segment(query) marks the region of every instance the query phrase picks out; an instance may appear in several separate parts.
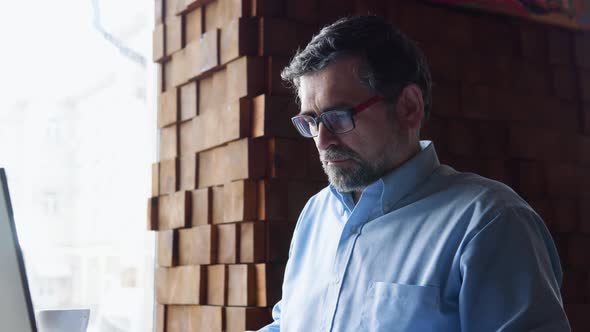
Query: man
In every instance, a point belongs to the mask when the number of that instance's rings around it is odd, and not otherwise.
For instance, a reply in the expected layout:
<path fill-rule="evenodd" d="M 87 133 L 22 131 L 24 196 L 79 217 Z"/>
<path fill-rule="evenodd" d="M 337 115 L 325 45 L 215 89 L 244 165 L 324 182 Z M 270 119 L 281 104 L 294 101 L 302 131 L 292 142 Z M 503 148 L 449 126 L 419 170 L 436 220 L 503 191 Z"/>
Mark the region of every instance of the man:
<path fill-rule="evenodd" d="M 461 173 L 439 163 L 433 143 L 419 140 L 420 129 L 431 108 L 431 80 L 425 59 L 413 42 L 379 17 L 344 18 L 322 29 L 283 71 L 282 77 L 294 84 L 302 111 L 291 120 L 303 136 L 313 137 L 330 185 L 311 198 L 301 213 L 293 237 L 284 279 L 282 300 L 273 307 L 274 322 L 261 330 L 309 332 L 330 331 L 570 331 L 559 290 L 562 277 L 558 255 L 549 233 L 540 217 L 515 193 L 505 185 L 473 174 Z"/>

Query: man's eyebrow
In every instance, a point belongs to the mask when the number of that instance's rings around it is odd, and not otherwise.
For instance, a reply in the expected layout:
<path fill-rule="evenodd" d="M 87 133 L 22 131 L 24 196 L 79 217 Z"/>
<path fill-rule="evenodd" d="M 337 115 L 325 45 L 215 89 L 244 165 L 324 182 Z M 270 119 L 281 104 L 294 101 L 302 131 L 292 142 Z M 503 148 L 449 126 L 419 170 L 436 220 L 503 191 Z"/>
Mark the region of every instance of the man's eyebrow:
<path fill-rule="evenodd" d="M 350 104 L 345 102 L 342 102 L 335 104 L 326 108 L 325 108 L 318 112 L 311 110 L 300 111 L 298 115 L 304 115 L 317 116 L 325 112 L 334 110 L 339 109 L 349 109 L 353 107 L 355 107 Z"/>

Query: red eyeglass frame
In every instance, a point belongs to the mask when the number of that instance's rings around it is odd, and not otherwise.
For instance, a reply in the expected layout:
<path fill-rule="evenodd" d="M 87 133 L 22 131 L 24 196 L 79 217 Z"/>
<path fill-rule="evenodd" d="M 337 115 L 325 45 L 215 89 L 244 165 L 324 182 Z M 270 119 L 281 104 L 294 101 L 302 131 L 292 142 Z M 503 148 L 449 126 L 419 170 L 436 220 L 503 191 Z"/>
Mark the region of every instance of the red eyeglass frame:
<path fill-rule="evenodd" d="M 348 132 L 356 127 L 352 116 L 366 110 L 371 106 L 383 100 L 383 96 L 376 95 L 357 105 L 346 110 L 350 111 L 351 118 L 353 125 L 351 129 L 345 132 L 337 133 L 335 134 L 340 134 Z M 312 119 L 319 133 L 319 124 L 324 122 L 324 125 L 329 131 L 334 133 L 330 128 L 331 126 L 327 125 L 324 121 L 322 115 L 326 114 L 333 111 L 326 111 L 318 116 L 314 117 L 307 115 L 299 115 L 292 117 L 292 121 L 294 125 L 300 134 L 305 137 L 315 137 L 318 135 L 305 135 L 299 128 L 296 122 L 297 121 L 302 118 L 308 118 Z M 340 110 L 332 110 L 335 111 L 342 111 Z"/>

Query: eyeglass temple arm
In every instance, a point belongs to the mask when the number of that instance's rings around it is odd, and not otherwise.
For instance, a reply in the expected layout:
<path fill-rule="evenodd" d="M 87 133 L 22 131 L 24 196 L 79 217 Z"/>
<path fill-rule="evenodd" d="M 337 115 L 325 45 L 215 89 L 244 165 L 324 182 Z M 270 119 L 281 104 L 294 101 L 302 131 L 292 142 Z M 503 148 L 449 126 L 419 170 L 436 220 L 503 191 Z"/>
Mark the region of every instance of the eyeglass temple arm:
<path fill-rule="evenodd" d="M 383 98 L 383 97 L 377 95 L 373 97 L 362 103 L 358 105 L 354 108 L 354 112 L 355 114 L 363 111 L 367 109 L 374 104 L 384 99 Z"/>

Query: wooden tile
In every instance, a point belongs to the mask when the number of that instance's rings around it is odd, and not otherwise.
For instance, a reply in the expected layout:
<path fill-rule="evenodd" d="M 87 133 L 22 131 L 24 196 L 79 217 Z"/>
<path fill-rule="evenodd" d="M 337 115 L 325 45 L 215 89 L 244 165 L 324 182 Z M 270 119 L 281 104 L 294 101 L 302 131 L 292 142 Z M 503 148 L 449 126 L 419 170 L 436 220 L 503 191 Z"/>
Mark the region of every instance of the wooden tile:
<path fill-rule="evenodd" d="M 211 215 L 211 220 L 213 224 L 222 223 L 224 219 L 225 208 L 224 195 L 224 186 L 215 186 L 211 188 L 211 197 L 212 201 L 211 208 L 212 208 Z"/>
<path fill-rule="evenodd" d="M 211 208 L 212 201 L 211 192 L 211 188 L 203 188 L 192 191 L 192 226 L 205 225 L 211 223 L 211 214 L 212 206 Z"/>
<path fill-rule="evenodd" d="M 226 26 L 230 22 L 235 19 L 249 16 L 251 12 L 251 1 L 245 0 L 220 0 L 219 3 L 220 8 L 219 14 L 222 14 L 221 21 L 222 26 Z"/>
<path fill-rule="evenodd" d="M 166 323 L 166 305 L 156 304 L 155 315 L 155 324 L 154 322 L 155 327 L 154 328 L 155 332 L 167 332 L 165 331 Z"/>
<path fill-rule="evenodd" d="M 239 225 L 234 223 L 230 224 L 220 224 L 215 226 L 217 230 L 216 232 L 217 236 L 217 262 L 225 264 L 233 264 L 237 263 L 238 259 L 239 237 Z"/>
<path fill-rule="evenodd" d="M 272 322 L 272 318 L 269 309 L 265 308 L 247 307 L 225 307 L 225 332 L 242 332 L 248 330 L 257 330 Z"/>
<path fill-rule="evenodd" d="M 179 17 L 167 17 L 165 25 L 165 36 L 166 40 L 165 44 L 166 54 L 169 56 L 178 51 L 182 48 L 183 43 L 182 28 L 182 19 Z"/>
<path fill-rule="evenodd" d="M 166 91 L 160 94 L 159 93 L 158 108 L 158 118 L 157 120 L 159 129 L 160 128 L 171 125 L 178 121 L 178 98 L 177 89 L 171 88 Z"/>
<path fill-rule="evenodd" d="M 247 138 L 241 140 L 229 143 L 226 148 L 225 151 L 227 163 L 226 174 L 228 180 L 247 179 L 252 171 L 252 166 L 250 165 L 252 153 L 250 153 L 251 141 Z M 258 171 L 263 167 L 262 162 L 259 168 L 255 170 Z M 257 161 L 264 158 L 259 155 Z"/>
<path fill-rule="evenodd" d="M 251 105 L 250 100 L 243 98 L 240 100 L 225 104 L 217 104 L 217 109 L 202 113 L 193 119 L 193 125 L 194 137 L 200 137 L 195 141 L 194 146 L 195 151 L 197 152 L 212 148 L 237 139 L 247 137 L 250 131 L 251 118 Z"/>
<path fill-rule="evenodd" d="M 184 265 L 207 264 L 212 264 L 216 262 L 216 246 L 215 242 L 216 238 L 216 229 L 211 225 L 203 225 L 179 230 L 179 264 Z"/>
<path fill-rule="evenodd" d="M 212 30 L 204 33 L 199 40 L 187 43 L 184 50 L 185 52 L 185 56 L 183 66 L 183 71 L 187 80 L 190 80 L 196 78 L 213 69 L 219 65 L 219 30 Z"/>
<path fill-rule="evenodd" d="M 173 61 L 172 63 L 172 59 L 168 58 L 167 60 L 162 63 L 163 85 L 162 91 L 167 91 L 175 87 L 174 83 L 174 79 L 173 75 L 174 71 L 172 67 Z"/>
<path fill-rule="evenodd" d="M 198 8 L 194 10 L 186 13 L 184 17 L 185 31 L 185 42 L 188 43 L 199 40 L 202 34 L 202 9 Z"/>
<path fill-rule="evenodd" d="M 184 14 L 188 14 L 200 9 L 202 7 L 207 4 L 217 0 L 177 0 L 178 2 L 176 8 L 176 15 Z"/>
<path fill-rule="evenodd" d="M 250 98 L 242 98 L 238 100 L 230 100 L 225 106 L 221 113 L 222 113 L 227 124 L 223 132 L 224 134 L 223 141 L 229 141 L 247 137 L 251 132 L 252 103 Z"/>
<path fill-rule="evenodd" d="M 225 184 L 224 191 L 225 212 L 223 221 L 228 222 L 251 221 L 256 220 L 257 214 L 257 186 L 254 180 L 241 180 Z"/>
<path fill-rule="evenodd" d="M 180 176 L 179 184 L 180 190 L 194 190 L 197 186 L 197 179 L 196 175 L 198 159 L 194 153 L 192 155 L 184 156 L 179 159 L 179 170 Z"/>
<path fill-rule="evenodd" d="M 253 56 L 258 54 L 258 18 L 238 18 L 229 22 L 221 28 L 220 35 L 220 46 L 219 55 L 221 64 L 227 63 L 242 56 L 250 55 Z"/>
<path fill-rule="evenodd" d="M 223 308 L 214 306 L 201 306 L 201 311 L 198 331 L 223 332 Z"/>
<path fill-rule="evenodd" d="M 194 143 L 195 139 L 193 127 L 193 120 L 188 120 L 180 123 L 179 128 L 179 155 L 184 157 L 185 156 L 189 156 L 194 155 L 195 150 L 194 147 Z"/>
<path fill-rule="evenodd" d="M 164 29 L 164 24 L 157 24 L 154 29 L 152 35 L 153 46 L 152 59 L 154 62 L 158 62 L 162 61 L 165 55 L 164 38 L 165 38 Z"/>
<path fill-rule="evenodd" d="M 161 24 L 163 23 L 164 15 L 164 0 L 155 0 L 154 3 L 154 19 L 156 26 L 157 24 Z"/>
<path fill-rule="evenodd" d="M 260 32 L 260 36 L 259 55 L 278 55 L 291 56 L 297 48 L 297 43 L 296 26 L 294 22 L 283 19 L 265 17 L 261 19 Z"/>
<path fill-rule="evenodd" d="M 210 265 L 206 267 L 207 271 L 207 304 L 212 305 L 218 305 L 223 306 L 226 304 L 227 294 L 226 290 L 227 288 L 227 266 L 221 264 L 219 265 Z"/>
<path fill-rule="evenodd" d="M 203 331 L 212 332 L 223 332 L 223 307 L 209 306 L 175 306 L 168 306 L 168 317 L 166 327 L 166 332 L 199 332 Z"/>
<path fill-rule="evenodd" d="M 237 100 L 243 97 L 254 97 L 264 92 L 266 81 L 266 70 L 264 60 L 262 57 L 243 56 L 227 64 L 227 100 Z"/>
<path fill-rule="evenodd" d="M 163 230 L 158 232 L 157 233 L 157 264 L 160 266 L 169 267 L 177 265 L 178 245 L 178 233 L 174 230 Z"/>
<path fill-rule="evenodd" d="M 256 294 L 255 306 L 262 307 L 272 306 L 280 300 L 282 291 L 282 285 L 284 274 L 284 270 L 285 266 L 281 264 L 276 265 L 272 264 L 255 264 Z"/>
<path fill-rule="evenodd" d="M 180 87 L 180 102 L 179 100 L 180 108 L 180 121 L 184 121 L 189 120 L 196 116 L 198 111 L 197 107 L 198 105 L 197 82 L 191 82 Z"/>
<path fill-rule="evenodd" d="M 284 95 L 288 96 L 292 95 L 292 91 L 283 81 L 280 75 L 282 70 L 289 64 L 289 57 L 281 56 L 269 56 L 267 62 L 267 66 L 266 71 L 267 75 L 266 84 L 266 92 L 270 95 Z"/>
<path fill-rule="evenodd" d="M 159 155 L 160 160 L 167 160 L 172 159 L 178 156 L 178 126 L 174 124 L 169 126 L 161 128 L 159 138 L 160 136 Z"/>
<path fill-rule="evenodd" d="M 200 50 L 199 55 L 200 59 L 199 66 L 200 73 L 203 73 L 215 68 L 219 65 L 219 30 L 216 30 L 203 33 L 200 42 Z"/>
<path fill-rule="evenodd" d="M 308 163 L 317 161 L 309 161 L 307 146 L 299 140 L 274 137 L 269 140 L 269 156 L 271 161 L 269 166 L 268 173 L 269 177 L 278 177 L 294 179 L 305 179 L 307 175 Z"/>
<path fill-rule="evenodd" d="M 298 21 L 309 23 L 317 23 L 319 20 L 319 0 L 300 0 L 296 1 L 286 1 L 286 13 L 288 18 L 293 20 Z"/>
<path fill-rule="evenodd" d="M 176 193 L 160 196 L 158 199 L 158 230 L 166 230 L 187 227 L 190 215 L 190 191 L 181 191 Z"/>
<path fill-rule="evenodd" d="M 297 106 L 292 96 L 271 96 L 264 94 L 253 98 L 252 105 L 252 137 L 273 136 L 297 138 L 300 137 L 290 119 L 298 113 Z"/>
<path fill-rule="evenodd" d="M 213 95 L 207 97 L 213 98 L 216 105 L 220 105 L 213 110 L 220 111 L 229 101 L 227 98 L 227 70 L 223 69 L 214 72 L 212 79 L 213 78 L 212 86 L 213 90 Z"/>
<path fill-rule="evenodd" d="M 176 16 L 177 9 L 178 5 L 179 2 L 184 0 L 165 0 L 164 3 L 164 13 L 166 22 L 169 18 L 175 18 Z"/>
<path fill-rule="evenodd" d="M 258 220 L 288 220 L 288 185 L 286 181 L 282 180 L 276 180 L 266 179 L 258 182 Z"/>
<path fill-rule="evenodd" d="M 250 16 L 257 17 L 285 17 L 285 4 L 283 1 L 269 0 L 253 0 L 251 6 L 251 12 Z"/>
<path fill-rule="evenodd" d="M 167 307 L 167 313 L 166 332 L 194 332 L 201 331 L 198 328 L 198 322 L 200 318 L 200 306 L 192 305 L 171 305 Z"/>
<path fill-rule="evenodd" d="M 197 155 L 193 153 L 193 154 L 185 157 L 181 157 L 179 161 L 180 175 L 180 181 L 179 185 L 181 190 L 192 190 L 198 188 L 198 180 L 197 176 L 198 164 L 199 160 Z"/>
<path fill-rule="evenodd" d="M 240 242 L 239 256 L 240 254 L 239 263 L 260 263 L 266 261 L 266 230 L 265 232 L 266 223 L 260 222 L 245 222 L 240 224 Z"/>
<path fill-rule="evenodd" d="M 159 182 L 160 178 L 159 169 L 159 163 L 153 163 L 151 173 L 152 177 L 151 182 L 151 193 L 152 197 L 157 197 L 159 194 Z"/>
<path fill-rule="evenodd" d="M 212 75 L 203 77 L 199 79 L 198 88 L 198 96 L 200 96 L 198 99 L 198 115 L 202 115 L 208 111 L 217 110 L 217 105 L 215 98 L 210 98 L 215 94 L 214 89 L 213 80 L 214 74 Z M 198 137 L 202 135 L 197 132 Z"/>
<path fill-rule="evenodd" d="M 156 63 L 156 91 L 159 93 L 164 92 L 166 87 L 165 84 L 164 64 L 162 63 Z"/>
<path fill-rule="evenodd" d="M 180 266 L 171 268 L 163 267 L 158 267 L 156 271 L 156 302 L 160 304 L 200 304 L 204 303 L 205 297 L 205 281 L 203 266 Z M 168 322 L 173 321 L 169 315 Z"/>
<path fill-rule="evenodd" d="M 228 265 L 228 297 L 227 301 L 229 306 L 252 306 L 256 304 L 256 272 L 253 265 L 243 264 L 236 265 Z"/>
<path fill-rule="evenodd" d="M 159 230 L 158 229 L 158 197 L 152 197 L 148 199 L 147 210 L 147 229 L 151 231 Z"/>
<path fill-rule="evenodd" d="M 219 165 L 229 165 L 228 160 L 228 156 L 226 152 L 226 146 L 221 146 L 206 151 L 200 152 L 198 157 L 199 161 L 198 166 L 198 184 L 200 188 L 222 184 L 227 181 L 228 175 L 228 171 L 223 167 L 219 167 Z"/>
<path fill-rule="evenodd" d="M 221 9 L 219 3 L 221 2 L 216 0 L 205 5 L 203 9 L 204 31 L 206 32 L 213 31 L 223 26 L 221 13 Z"/>
<path fill-rule="evenodd" d="M 173 159 L 165 160 L 160 161 L 159 166 L 160 170 L 159 175 L 160 175 L 159 184 L 159 194 L 169 194 L 175 192 L 177 188 L 178 174 L 178 162 L 177 157 Z"/>
<path fill-rule="evenodd" d="M 191 78 L 190 74 L 187 70 L 187 67 L 191 60 L 192 59 L 188 57 L 194 57 L 194 54 L 188 54 L 188 51 L 185 49 L 181 49 L 172 55 L 172 71 L 173 69 L 172 77 L 173 81 L 172 82 L 174 87 L 178 87 L 182 85 L 187 83 Z"/>
<path fill-rule="evenodd" d="M 257 179 L 263 177 L 266 173 L 267 142 L 263 139 L 255 139 L 246 138 L 231 142 L 227 146 L 227 150 L 226 150 L 228 166 L 225 170 L 227 175 L 228 180 L 251 179 Z"/>

